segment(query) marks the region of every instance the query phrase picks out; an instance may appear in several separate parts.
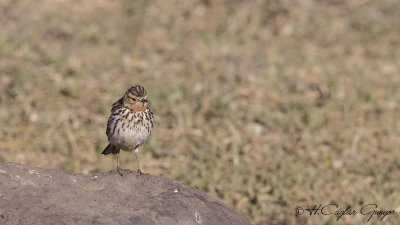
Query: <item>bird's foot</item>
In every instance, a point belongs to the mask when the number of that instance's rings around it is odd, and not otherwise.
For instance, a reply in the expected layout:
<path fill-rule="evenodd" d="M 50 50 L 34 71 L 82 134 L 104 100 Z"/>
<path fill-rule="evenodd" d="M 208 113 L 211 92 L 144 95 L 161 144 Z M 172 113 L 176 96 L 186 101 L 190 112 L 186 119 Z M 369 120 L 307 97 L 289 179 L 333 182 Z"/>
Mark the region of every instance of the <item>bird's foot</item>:
<path fill-rule="evenodd" d="M 116 169 L 118 173 L 121 177 L 123 176 L 122 169 L 119 167 L 116 168 Z"/>
<path fill-rule="evenodd" d="M 138 168 L 137 173 L 140 175 L 145 174 L 139 169 Z"/>

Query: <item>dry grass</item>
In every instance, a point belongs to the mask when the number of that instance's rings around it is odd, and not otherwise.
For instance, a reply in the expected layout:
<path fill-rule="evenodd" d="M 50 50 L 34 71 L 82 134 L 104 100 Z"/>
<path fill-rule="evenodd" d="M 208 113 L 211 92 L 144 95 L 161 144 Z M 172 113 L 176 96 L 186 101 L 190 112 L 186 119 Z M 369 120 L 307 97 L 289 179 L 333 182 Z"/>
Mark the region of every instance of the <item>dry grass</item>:
<path fill-rule="evenodd" d="M 143 171 L 170 177 L 222 199 L 255 223 L 272 220 L 295 224 L 294 207 L 337 201 L 343 208 L 349 204 L 356 208 L 362 203 L 377 203 L 381 209 L 391 209 L 400 205 L 399 187 L 400 183 L 400 104 L 400 3 L 395 0 L 371 1 L 288 1 L 210 1 L 139 1 L 66 1 L 0 0 L 0 162 L 13 161 L 38 166 L 80 172 L 106 171 L 114 167 L 113 158 L 100 155 L 107 142 L 105 128 L 111 104 L 132 84 L 141 84 L 147 88 L 156 122 L 152 138 L 140 151 Z M 333 216 L 314 216 L 300 221 L 310 224 L 338 224 Z M 122 153 L 122 166 L 133 170 L 136 166 L 133 155 Z M 366 217 L 355 216 L 342 219 L 341 224 L 365 224 Z M 385 222 L 393 225 L 400 221 L 398 215 Z"/>

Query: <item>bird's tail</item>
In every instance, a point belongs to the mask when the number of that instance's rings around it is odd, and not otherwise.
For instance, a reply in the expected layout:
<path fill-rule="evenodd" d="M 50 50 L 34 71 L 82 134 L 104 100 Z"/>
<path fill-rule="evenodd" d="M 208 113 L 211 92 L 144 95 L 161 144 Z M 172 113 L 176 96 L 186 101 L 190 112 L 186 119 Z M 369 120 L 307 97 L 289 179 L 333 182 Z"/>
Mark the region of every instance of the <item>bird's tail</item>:
<path fill-rule="evenodd" d="M 118 154 L 120 150 L 120 149 L 110 143 L 109 143 L 107 147 L 103 150 L 102 154 L 107 155 L 112 153 L 113 154 Z"/>

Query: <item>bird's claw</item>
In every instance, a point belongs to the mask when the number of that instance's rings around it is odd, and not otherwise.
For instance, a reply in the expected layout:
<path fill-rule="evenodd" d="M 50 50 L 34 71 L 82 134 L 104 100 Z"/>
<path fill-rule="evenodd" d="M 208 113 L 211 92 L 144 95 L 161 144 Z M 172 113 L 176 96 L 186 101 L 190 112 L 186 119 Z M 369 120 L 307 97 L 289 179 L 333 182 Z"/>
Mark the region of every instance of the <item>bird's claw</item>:
<path fill-rule="evenodd" d="M 120 168 L 121 167 L 117 167 L 116 169 L 118 173 L 122 178 L 123 174 Z"/>

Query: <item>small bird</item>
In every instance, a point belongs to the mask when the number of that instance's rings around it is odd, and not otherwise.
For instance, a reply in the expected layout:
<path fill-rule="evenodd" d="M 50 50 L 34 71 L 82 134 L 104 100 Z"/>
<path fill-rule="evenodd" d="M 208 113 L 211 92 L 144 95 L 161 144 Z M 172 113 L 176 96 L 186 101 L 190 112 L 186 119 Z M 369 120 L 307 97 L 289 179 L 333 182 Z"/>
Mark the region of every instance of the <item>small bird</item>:
<path fill-rule="evenodd" d="M 134 151 L 138 168 L 137 173 L 143 174 L 140 168 L 138 153 L 138 147 L 144 143 L 149 137 L 151 133 L 153 125 L 153 114 L 149 107 L 148 107 L 147 92 L 141 85 L 134 85 L 125 92 L 124 96 L 112 105 L 111 114 L 108 120 L 106 132 L 109 143 L 107 147 L 103 150 L 102 154 L 107 155 L 112 153 L 117 155 L 117 171 L 122 176 L 119 165 L 119 155 L 120 149 L 127 151 Z"/>

